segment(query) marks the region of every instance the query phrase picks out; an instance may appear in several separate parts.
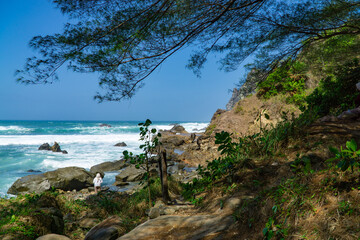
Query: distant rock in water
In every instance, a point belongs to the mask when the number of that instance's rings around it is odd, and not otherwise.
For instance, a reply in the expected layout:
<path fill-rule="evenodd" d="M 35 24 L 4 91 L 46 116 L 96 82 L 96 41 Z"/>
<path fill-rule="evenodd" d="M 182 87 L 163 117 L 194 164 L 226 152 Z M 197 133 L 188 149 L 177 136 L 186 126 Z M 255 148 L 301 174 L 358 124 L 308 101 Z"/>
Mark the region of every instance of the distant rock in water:
<path fill-rule="evenodd" d="M 124 147 L 128 145 L 124 142 L 121 142 L 114 145 L 115 146 L 120 147 Z"/>
<path fill-rule="evenodd" d="M 52 147 L 51 146 L 51 151 L 54 152 L 62 152 L 62 151 L 59 144 L 58 144 L 56 141 Z"/>
<path fill-rule="evenodd" d="M 30 169 L 28 170 L 27 171 L 27 172 L 40 173 L 42 171 Z"/>
<path fill-rule="evenodd" d="M 46 150 L 50 151 L 51 150 L 51 146 L 47 143 L 45 143 L 41 145 L 38 149 L 39 150 Z"/>
<path fill-rule="evenodd" d="M 100 124 L 100 127 L 113 127 L 109 124 Z"/>
<path fill-rule="evenodd" d="M 226 110 L 229 111 L 234 107 L 236 103 L 251 94 L 255 94 L 257 85 L 264 77 L 264 72 L 260 70 L 254 69 L 253 68 L 247 76 L 245 83 L 238 89 L 239 88 L 235 88 L 234 87 L 232 96 L 226 106 Z"/>
<path fill-rule="evenodd" d="M 42 144 L 38 149 L 39 150 L 45 150 L 55 152 L 62 152 L 63 154 L 67 154 L 69 153 L 65 150 L 61 150 L 61 147 L 60 146 L 56 141 L 53 146 L 51 146 L 47 143 Z"/>

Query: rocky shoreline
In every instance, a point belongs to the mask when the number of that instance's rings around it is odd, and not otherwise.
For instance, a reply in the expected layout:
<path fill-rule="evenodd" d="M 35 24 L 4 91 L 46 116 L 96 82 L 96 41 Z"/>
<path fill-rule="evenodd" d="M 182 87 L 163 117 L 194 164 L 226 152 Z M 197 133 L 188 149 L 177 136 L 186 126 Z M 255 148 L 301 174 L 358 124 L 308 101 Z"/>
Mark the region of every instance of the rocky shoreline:
<path fill-rule="evenodd" d="M 128 193 L 134 192 L 137 188 L 139 182 L 145 174 L 145 170 L 136 168 L 133 164 L 123 159 L 112 162 L 105 162 L 92 166 L 89 170 L 79 167 L 67 167 L 42 173 L 34 170 L 29 172 L 35 173 L 22 177 L 15 181 L 6 193 L 14 195 L 32 193 L 40 194 L 46 191 L 58 189 L 64 191 L 72 191 L 93 192 L 93 179 L 98 172 L 104 177 L 108 173 L 116 174 L 112 186 L 103 186 L 102 191 L 116 191 Z M 213 145 L 209 140 L 209 137 L 204 132 L 194 133 L 188 133 L 182 126 L 175 124 L 171 130 L 161 130 L 162 136 L 160 140 L 167 153 L 168 174 L 177 181 L 186 183 L 197 177 L 196 168 L 200 163 L 203 164 L 204 156 L 214 157 L 212 152 L 217 152 Z M 158 170 L 157 156 L 151 159 L 150 170 L 151 174 L 155 175 L 159 175 Z M 44 144 L 39 147 L 39 150 L 47 150 L 51 151 L 54 149 L 48 144 Z M 55 143 L 57 149 L 61 149 L 59 145 Z"/>

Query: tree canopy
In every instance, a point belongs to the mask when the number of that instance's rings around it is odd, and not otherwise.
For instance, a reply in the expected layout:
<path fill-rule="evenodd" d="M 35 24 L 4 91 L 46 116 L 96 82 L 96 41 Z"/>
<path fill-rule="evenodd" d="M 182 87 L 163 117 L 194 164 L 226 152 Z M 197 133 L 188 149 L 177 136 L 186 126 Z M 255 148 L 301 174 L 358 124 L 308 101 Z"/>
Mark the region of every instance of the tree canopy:
<path fill-rule="evenodd" d="M 219 53 L 222 57 L 219 62 L 222 69 L 226 71 L 234 70 L 250 55 L 256 56 L 255 65 L 269 71 L 282 60 L 295 58 L 302 49 L 316 42 L 342 35 L 358 35 L 360 31 L 360 2 L 355 0 L 300 0 L 295 2 L 288 0 L 131 0 L 52 0 L 53 4 L 69 17 L 72 22 L 65 25 L 62 33 L 51 35 L 34 37 L 30 42 L 30 46 L 37 51 L 36 56 L 28 58 L 24 69 L 17 71 L 18 81 L 26 84 L 51 83 L 57 79 L 57 71 L 63 64 L 74 71 L 83 72 L 100 72 L 99 84 L 101 89 L 94 97 L 100 101 L 116 101 L 132 97 L 149 75 L 171 56 L 184 47 L 193 46 L 196 50 L 189 59 L 188 67 L 198 74 L 206 61 L 208 54 Z"/>

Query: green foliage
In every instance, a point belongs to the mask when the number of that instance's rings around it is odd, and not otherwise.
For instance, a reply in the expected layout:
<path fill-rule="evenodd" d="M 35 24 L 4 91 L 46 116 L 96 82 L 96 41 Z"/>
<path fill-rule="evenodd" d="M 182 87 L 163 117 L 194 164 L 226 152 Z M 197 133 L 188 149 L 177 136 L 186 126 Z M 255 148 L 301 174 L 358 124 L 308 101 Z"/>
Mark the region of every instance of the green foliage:
<path fill-rule="evenodd" d="M 357 145 L 354 139 L 350 140 L 352 141 L 347 141 L 346 144 L 346 149 L 343 149 L 341 145 L 340 150 L 340 151 L 337 149 L 333 147 L 329 147 L 330 151 L 335 154 L 335 158 L 329 159 L 329 161 L 338 160 L 337 167 L 341 169 L 343 171 L 345 171 L 350 167 L 353 172 L 354 166 L 355 166 L 359 167 L 360 163 L 360 148 L 358 151 L 357 146 Z"/>
<path fill-rule="evenodd" d="M 283 224 L 276 224 L 275 219 L 272 217 L 270 217 L 267 222 L 262 232 L 264 236 L 265 239 L 268 240 L 273 239 L 271 238 L 276 237 L 276 239 L 282 240 L 286 239 L 288 229 L 286 228 L 284 228 Z M 276 207 L 276 204 L 273 208 L 274 214 L 276 214 L 277 205 Z"/>
<path fill-rule="evenodd" d="M 227 71 L 235 70 L 249 55 L 256 56 L 256 63 L 261 69 L 270 70 L 273 65 L 289 58 L 294 58 L 303 47 L 325 39 L 331 39 L 339 36 L 359 36 L 359 6 L 354 0 L 318 1 L 309 0 L 293 1 L 240 0 L 208 1 L 158 1 L 154 0 L 140 1 L 130 0 L 126 1 L 109 0 L 96 4 L 92 1 L 76 0 L 54 0 L 53 4 L 72 20 L 64 26 L 63 32 L 51 35 L 34 37 L 28 44 L 39 53 L 28 59 L 23 70 L 18 70 L 18 81 L 28 84 L 51 83 L 57 79 L 56 72 L 63 64 L 73 71 L 84 72 L 98 72 L 100 77 L 99 82 L 102 91 L 94 97 L 100 101 L 116 101 L 132 97 L 135 91 L 142 86 L 142 82 L 173 54 L 185 47 L 192 46 L 198 49 L 191 57 L 188 66 L 198 75 L 210 53 L 220 54 L 223 58 L 219 61 L 223 69 Z M 287 86 L 292 90 L 300 86 Z"/>
<path fill-rule="evenodd" d="M 302 61 L 304 61 L 315 75 L 325 76 L 334 72 L 338 68 L 355 58 L 359 58 L 360 44 L 360 37 L 357 35 L 339 35 L 332 38 L 320 41 L 305 48 L 303 52 L 300 57 Z"/>
<path fill-rule="evenodd" d="M 150 178 L 150 173 L 149 160 L 156 151 L 158 151 L 158 147 L 162 144 L 161 143 L 158 138 L 161 137 L 161 133 L 160 133 L 154 128 L 151 129 L 149 128 L 152 123 L 148 118 L 144 123 L 139 123 L 140 129 L 140 140 L 144 142 L 144 143 L 138 147 L 143 150 L 143 153 L 135 155 L 131 152 L 129 153 L 126 149 L 123 153 L 125 160 L 128 160 L 138 168 L 143 167 L 146 171 L 146 172 L 142 180 L 147 182 L 147 185 L 149 197 L 148 196 L 149 203 L 149 207 L 151 207 L 151 191 L 150 186 L 152 182 Z"/>
<path fill-rule="evenodd" d="M 345 64 L 341 66 L 336 69 L 333 74 L 321 80 L 318 87 L 306 98 L 307 108 L 302 108 L 303 111 L 311 111 L 321 117 L 330 114 L 337 115 L 344 111 L 349 109 L 354 108 L 354 100 L 357 96 L 355 84 L 359 81 L 360 71 L 360 65 L 358 60 L 354 58 L 354 60 Z"/>
<path fill-rule="evenodd" d="M 264 97 L 262 98 L 268 99 L 279 94 L 285 94 L 290 95 L 285 99 L 289 103 L 293 103 L 300 106 L 304 105 L 304 97 L 305 83 L 308 78 L 304 75 L 306 68 L 304 63 L 298 62 L 289 62 L 277 68 L 271 73 L 268 76 L 264 81 L 258 84 L 258 95 Z"/>
<path fill-rule="evenodd" d="M 238 142 L 234 142 L 232 138 L 232 134 L 223 131 L 220 133 L 216 133 L 215 138 L 215 143 L 219 144 L 218 151 L 223 155 L 219 158 L 212 161 L 207 161 L 207 167 L 199 166 L 197 170 L 201 178 L 199 179 L 195 178 L 191 183 L 184 184 L 183 187 L 184 188 L 183 195 L 186 199 L 191 199 L 194 201 L 198 201 L 193 197 L 197 194 L 207 189 L 212 187 L 215 182 L 216 181 L 226 176 L 227 184 L 232 185 L 235 172 L 238 166 L 248 166 L 249 160 L 247 157 L 249 142 L 250 138 L 239 138 Z"/>
<path fill-rule="evenodd" d="M 305 156 L 304 156 L 300 158 L 299 155 L 300 154 L 297 154 L 297 158 L 295 160 L 290 166 L 293 172 L 297 173 L 301 172 L 305 174 L 306 175 L 314 172 L 312 169 L 311 164 L 311 160 L 309 157 Z"/>
<path fill-rule="evenodd" d="M 355 210 L 352 206 L 352 204 L 348 201 L 343 200 L 339 202 L 339 206 L 338 209 L 340 214 L 345 215 L 351 215 L 353 214 Z"/>

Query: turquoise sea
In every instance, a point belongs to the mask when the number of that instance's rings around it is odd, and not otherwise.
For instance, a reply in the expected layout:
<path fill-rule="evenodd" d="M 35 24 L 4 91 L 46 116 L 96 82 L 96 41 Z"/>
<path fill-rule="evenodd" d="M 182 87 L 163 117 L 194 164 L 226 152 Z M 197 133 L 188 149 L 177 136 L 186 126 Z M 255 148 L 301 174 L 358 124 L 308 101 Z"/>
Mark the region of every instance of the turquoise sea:
<path fill-rule="evenodd" d="M 105 122 L 99 121 L 0 121 L 0 196 L 4 198 L 8 189 L 17 178 L 31 174 L 28 170 L 32 170 L 44 172 L 54 170 L 61 167 L 74 166 L 82 167 L 88 169 L 92 166 L 107 161 L 114 161 L 120 159 L 124 150 L 131 151 L 135 153 L 139 153 L 139 129 L 137 121 L 109 121 Z M 153 122 L 153 127 L 160 129 L 171 129 L 173 123 L 181 124 L 188 132 L 195 132 L 204 128 L 209 124 L 205 122 Z M 62 150 L 66 150 L 69 154 L 55 153 L 48 151 L 39 151 L 38 148 L 41 144 L 46 143 L 52 145 L 55 141 L 59 143 Z M 114 175 L 110 175 L 105 176 L 104 183 L 111 184 L 114 180 Z M 128 145 L 125 147 L 115 147 L 114 145 L 120 142 L 124 142 Z M 101 124 L 108 124 L 112 127 L 102 127 Z"/>

